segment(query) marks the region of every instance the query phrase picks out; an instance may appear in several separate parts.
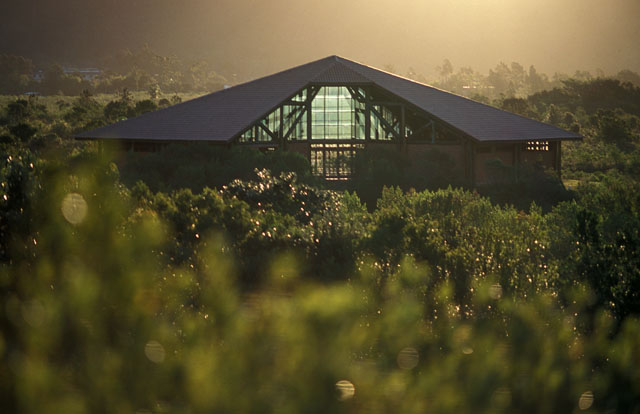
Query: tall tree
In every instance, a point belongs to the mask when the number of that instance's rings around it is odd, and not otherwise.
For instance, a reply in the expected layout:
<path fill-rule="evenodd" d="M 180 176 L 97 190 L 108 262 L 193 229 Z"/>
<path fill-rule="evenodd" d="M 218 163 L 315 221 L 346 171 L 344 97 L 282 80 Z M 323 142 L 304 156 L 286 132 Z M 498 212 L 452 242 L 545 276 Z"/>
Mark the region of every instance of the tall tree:
<path fill-rule="evenodd" d="M 32 61 L 21 56 L 1 54 L 0 57 L 0 93 L 7 94 L 18 94 L 26 92 L 29 89 L 33 82 L 34 66 Z"/>

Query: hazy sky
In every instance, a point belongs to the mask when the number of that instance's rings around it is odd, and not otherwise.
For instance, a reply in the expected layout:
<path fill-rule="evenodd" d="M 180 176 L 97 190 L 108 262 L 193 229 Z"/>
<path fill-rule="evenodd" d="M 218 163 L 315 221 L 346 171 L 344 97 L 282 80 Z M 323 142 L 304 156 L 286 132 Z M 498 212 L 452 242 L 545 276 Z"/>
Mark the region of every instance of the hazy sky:
<path fill-rule="evenodd" d="M 25 0 L 13 1 L 3 0 L 0 30 L 0 52 L 23 54 L 39 61 L 54 60 L 65 63 L 89 63 L 123 48 L 135 49 L 146 44 L 159 53 L 212 60 L 215 66 L 236 71 L 244 78 L 257 76 L 336 53 L 378 67 L 391 63 L 403 74 L 410 65 L 419 73 L 429 74 L 448 57 L 455 67 L 466 66 L 485 72 L 501 61 L 533 65 L 545 73 L 601 69 L 608 73 L 629 69 L 640 72 L 640 0 L 279 0 Z"/>

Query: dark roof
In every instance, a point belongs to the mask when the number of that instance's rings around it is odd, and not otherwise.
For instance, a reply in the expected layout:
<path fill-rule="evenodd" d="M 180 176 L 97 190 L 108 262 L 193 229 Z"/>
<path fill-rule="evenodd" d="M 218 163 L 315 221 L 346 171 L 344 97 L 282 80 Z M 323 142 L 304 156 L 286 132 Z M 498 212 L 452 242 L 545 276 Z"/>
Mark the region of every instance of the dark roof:
<path fill-rule="evenodd" d="M 230 141 L 251 125 L 275 109 L 285 100 L 293 96 L 306 86 L 312 84 L 374 85 L 387 91 L 477 140 L 483 142 L 570 139 L 581 139 L 579 135 L 533 120 L 514 114 L 423 84 L 336 56 L 325 58 L 191 100 L 171 107 L 146 114 L 97 129 L 79 134 L 77 138 L 191 141 Z"/>

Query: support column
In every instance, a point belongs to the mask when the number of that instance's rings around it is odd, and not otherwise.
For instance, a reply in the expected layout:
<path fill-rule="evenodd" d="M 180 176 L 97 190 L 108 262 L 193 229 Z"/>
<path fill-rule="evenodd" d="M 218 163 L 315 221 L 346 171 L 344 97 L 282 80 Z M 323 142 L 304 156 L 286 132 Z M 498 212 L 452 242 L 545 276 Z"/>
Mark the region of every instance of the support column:
<path fill-rule="evenodd" d="M 556 144 L 556 169 L 558 176 L 561 180 L 562 176 L 561 163 L 561 141 L 558 141 L 554 144 Z"/>
<path fill-rule="evenodd" d="M 400 130 L 401 142 L 402 148 L 405 154 L 409 153 L 408 152 L 407 139 L 406 134 L 405 113 L 405 105 L 401 105 L 401 109 Z"/>
<path fill-rule="evenodd" d="M 365 97 L 365 141 L 368 142 L 371 140 L 371 105 L 370 101 L 366 95 Z M 366 90 L 365 93 L 366 94 Z"/>
<path fill-rule="evenodd" d="M 469 142 L 469 152 L 470 158 L 469 156 L 470 176 L 470 182 L 471 186 L 475 186 L 476 185 L 475 174 L 475 144 L 471 142 Z"/>
<path fill-rule="evenodd" d="M 307 140 L 310 148 L 312 136 L 312 96 L 313 88 L 309 87 L 307 90 L 306 108 L 307 114 Z"/>
<path fill-rule="evenodd" d="M 285 147 L 286 145 L 284 137 L 284 121 L 283 117 L 284 113 L 284 105 L 281 105 L 279 109 L 279 128 L 278 132 L 279 144 L 279 148 L 282 150 L 286 149 Z"/>
<path fill-rule="evenodd" d="M 516 143 L 514 144 L 513 153 L 513 165 L 515 173 L 515 179 L 517 183 L 519 181 L 520 167 L 520 151 L 521 145 L 520 143 Z"/>

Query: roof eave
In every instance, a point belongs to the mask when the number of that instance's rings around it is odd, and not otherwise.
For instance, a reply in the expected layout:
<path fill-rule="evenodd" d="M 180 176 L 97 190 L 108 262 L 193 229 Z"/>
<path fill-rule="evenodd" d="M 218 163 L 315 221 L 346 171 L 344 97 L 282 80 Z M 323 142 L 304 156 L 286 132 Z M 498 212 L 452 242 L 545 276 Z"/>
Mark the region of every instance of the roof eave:
<path fill-rule="evenodd" d="M 84 136 L 78 135 L 73 138 L 79 141 L 102 140 L 109 141 L 141 141 L 162 143 L 199 142 L 204 142 L 218 144 L 225 144 L 230 143 L 233 139 L 217 139 L 208 137 L 202 138 L 193 137 L 185 138 L 175 138 L 175 137 L 168 139 L 143 137 L 127 136 L 114 137 Z"/>

